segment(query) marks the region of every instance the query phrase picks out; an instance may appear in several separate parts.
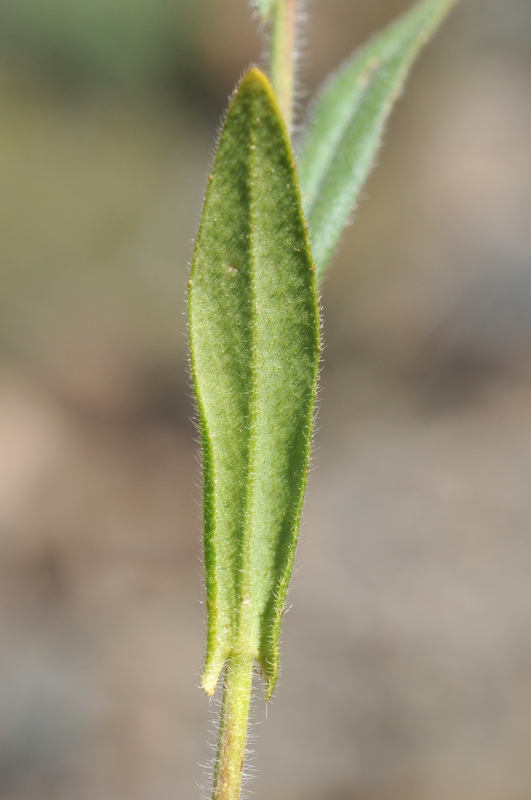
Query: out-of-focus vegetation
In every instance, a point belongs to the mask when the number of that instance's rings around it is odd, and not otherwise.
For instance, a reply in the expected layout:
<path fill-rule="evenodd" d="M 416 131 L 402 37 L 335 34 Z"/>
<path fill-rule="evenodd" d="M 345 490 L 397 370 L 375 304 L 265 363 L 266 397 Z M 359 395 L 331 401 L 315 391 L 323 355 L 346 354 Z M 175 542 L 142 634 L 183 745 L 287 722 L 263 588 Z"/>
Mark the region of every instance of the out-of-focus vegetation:
<path fill-rule="evenodd" d="M 108 0 L 104 2 L 8 0 L 0 5 L 0 180 L 0 223 L 3 235 L 0 299 L 0 349 L 29 364 L 80 398 L 92 395 L 83 376 L 86 357 L 95 365 L 118 359 L 122 367 L 108 364 L 107 370 L 121 375 L 143 363 L 182 357 L 185 345 L 180 315 L 184 307 L 183 278 L 190 255 L 190 241 L 202 192 L 203 159 L 208 160 L 207 126 L 189 100 L 194 92 L 194 29 L 202 4 L 161 0 Z"/>
<path fill-rule="evenodd" d="M 5 0 L 0 7 L 0 41 L 4 60 L 28 60 L 67 87 L 73 88 L 81 81 L 106 83 L 116 81 L 133 84 L 154 82 L 176 71 L 186 57 L 186 47 L 190 40 L 191 17 L 197 12 L 199 4 L 180 0 L 55 0 Z"/>
<path fill-rule="evenodd" d="M 205 705 L 197 684 L 203 650 L 197 473 L 186 368 L 185 292 L 188 268 L 216 128 L 231 88 L 261 47 L 246 0 L 0 0 L 0 795 L 3 800 L 146 800 L 199 796 Z M 530 499 L 531 309 L 531 5 L 528 0 L 464 0 L 421 63 L 394 116 L 375 172 L 324 288 L 325 344 L 317 457 L 310 488 L 286 639 L 280 703 L 271 706 L 261 737 L 257 796 L 312 800 L 491 800 L 528 798 L 531 781 L 531 590 Z M 405 0 L 313 0 L 301 66 L 302 85 L 314 86 L 342 57 L 410 4 Z"/>

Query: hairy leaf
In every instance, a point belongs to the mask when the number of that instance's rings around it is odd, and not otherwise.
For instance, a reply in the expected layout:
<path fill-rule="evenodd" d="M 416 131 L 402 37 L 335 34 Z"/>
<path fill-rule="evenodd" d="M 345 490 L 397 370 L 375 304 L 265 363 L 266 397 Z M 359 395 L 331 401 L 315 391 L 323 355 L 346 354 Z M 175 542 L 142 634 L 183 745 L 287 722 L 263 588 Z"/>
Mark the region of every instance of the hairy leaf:
<path fill-rule="evenodd" d="M 355 207 L 359 194 L 368 175 L 381 140 L 386 120 L 402 88 L 411 66 L 420 50 L 457 0 L 425 0 L 416 5 L 348 61 L 326 84 L 316 104 L 298 159 L 300 186 L 309 227 L 318 280 L 323 276 L 344 229 Z"/>
<path fill-rule="evenodd" d="M 278 669 L 278 646 L 281 618 L 291 572 L 308 466 L 319 351 L 319 325 L 314 271 L 289 140 L 271 86 L 259 69 L 251 69 L 241 82 L 228 111 L 209 184 L 193 260 L 189 292 L 190 334 L 193 376 L 198 404 L 204 456 L 204 543 L 206 570 L 208 625 L 207 656 L 202 686 L 212 694 L 226 659 L 250 655 L 258 660 L 269 682 L 268 696 L 274 687 Z"/>

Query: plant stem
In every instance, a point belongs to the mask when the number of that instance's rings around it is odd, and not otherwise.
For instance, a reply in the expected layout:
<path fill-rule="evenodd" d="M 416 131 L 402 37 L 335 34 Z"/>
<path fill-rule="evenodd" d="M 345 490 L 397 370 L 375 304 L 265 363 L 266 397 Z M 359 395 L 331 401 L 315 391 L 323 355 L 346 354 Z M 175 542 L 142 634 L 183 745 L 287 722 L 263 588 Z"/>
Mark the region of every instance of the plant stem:
<path fill-rule="evenodd" d="M 295 56 L 297 28 L 297 8 L 298 0 L 275 0 L 272 12 L 270 65 L 270 76 L 288 131 L 291 126 L 294 88 Z"/>
<path fill-rule="evenodd" d="M 248 655 L 240 656 L 235 655 L 227 663 L 225 674 L 219 735 L 214 778 L 213 800 L 240 800 L 246 745 L 252 683 L 254 659 Z"/>

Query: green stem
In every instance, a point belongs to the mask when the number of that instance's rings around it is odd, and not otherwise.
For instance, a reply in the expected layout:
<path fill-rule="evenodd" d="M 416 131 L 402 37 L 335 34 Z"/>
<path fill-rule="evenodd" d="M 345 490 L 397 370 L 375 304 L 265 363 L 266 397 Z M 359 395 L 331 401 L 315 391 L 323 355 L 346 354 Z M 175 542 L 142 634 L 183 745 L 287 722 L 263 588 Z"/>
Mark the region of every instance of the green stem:
<path fill-rule="evenodd" d="M 288 131 L 291 126 L 295 76 L 295 59 L 297 24 L 297 6 L 298 0 L 274 0 L 272 14 L 270 65 L 270 76 Z"/>
<path fill-rule="evenodd" d="M 227 663 L 224 679 L 222 706 L 214 779 L 213 800 L 240 800 L 242 780 L 246 748 L 247 733 L 252 685 L 254 658 L 246 656 L 233 656 Z"/>

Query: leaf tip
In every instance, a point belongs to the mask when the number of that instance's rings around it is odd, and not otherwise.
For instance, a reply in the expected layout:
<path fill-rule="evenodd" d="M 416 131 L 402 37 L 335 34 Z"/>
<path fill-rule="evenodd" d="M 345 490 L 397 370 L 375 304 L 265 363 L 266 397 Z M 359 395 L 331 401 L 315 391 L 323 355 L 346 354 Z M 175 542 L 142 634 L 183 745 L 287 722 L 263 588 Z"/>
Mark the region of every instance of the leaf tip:
<path fill-rule="evenodd" d="M 221 670 L 217 670 L 216 672 L 210 671 L 204 673 L 201 680 L 201 685 L 203 689 L 208 696 L 212 696 L 215 692 L 218 683 Z"/>
<path fill-rule="evenodd" d="M 252 66 L 245 74 L 240 84 L 240 89 L 255 86 L 267 91 L 272 91 L 269 80 L 264 72 L 258 67 Z"/>
<path fill-rule="evenodd" d="M 266 701 L 270 700 L 274 691 L 277 682 L 279 670 L 279 658 L 278 645 L 276 645 L 271 650 L 269 647 L 267 652 L 260 652 L 258 656 L 258 661 L 261 668 L 262 674 L 266 681 L 265 694 Z"/>
<path fill-rule="evenodd" d="M 270 701 L 276 685 L 277 679 L 277 674 L 267 679 L 267 683 L 265 695 L 266 702 Z"/>
<path fill-rule="evenodd" d="M 208 654 L 207 659 L 201 680 L 201 685 L 206 694 L 211 696 L 215 693 L 219 680 L 219 679 L 224 667 L 226 659 L 225 653 L 218 652 L 212 655 Z"/>
<path fill-rule="evenodd" d="M 236 94 L 249 92 L 250 93 L 254 92 L 261 93 L 262 97 L 266 98 L 268 104 L 274 112 L 276 116 L 281 122 L 282 127 L 284 127 L 283 119 L 275 92 L 271 83 L 267 75 L 258 66 L 252 66 L 244 75 L 237 89 Z M 287 138 L 285 130 L 284 137 Z"/>

